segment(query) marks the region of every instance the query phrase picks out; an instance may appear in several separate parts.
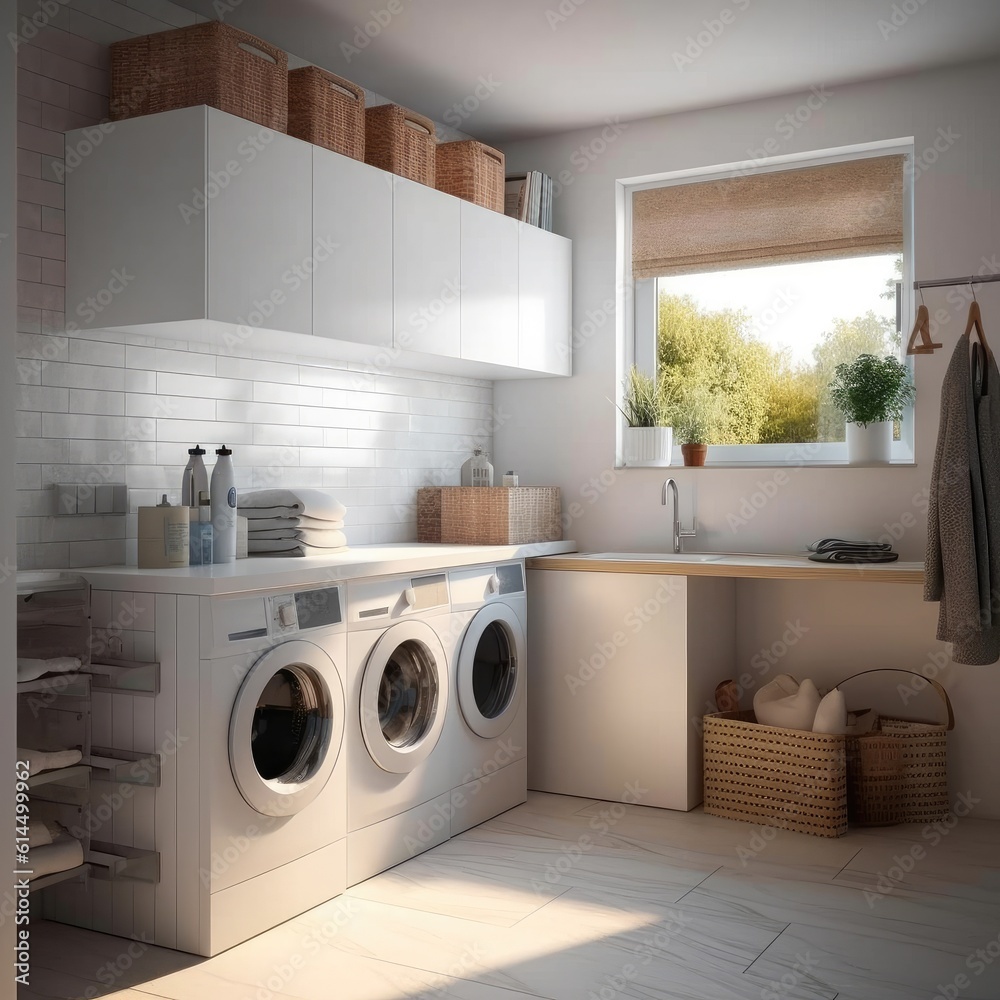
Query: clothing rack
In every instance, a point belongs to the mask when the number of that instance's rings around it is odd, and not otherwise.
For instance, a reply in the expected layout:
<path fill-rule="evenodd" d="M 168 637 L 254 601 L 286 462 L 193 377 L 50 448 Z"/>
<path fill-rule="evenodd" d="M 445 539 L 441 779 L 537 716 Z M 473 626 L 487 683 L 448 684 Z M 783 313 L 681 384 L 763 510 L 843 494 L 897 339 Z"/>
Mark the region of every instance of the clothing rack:
<path fill-rule="evenodd" d="M 966 277 L 950 279 L 935 279 L 920 281 L 914 281 L 913 285 L 914 289 L 919 289 L 935 287 L 954 286 L 987 283 L 1000 281 L 1000 273 L 996 274 L 982 275 L 973 275 Z"/>

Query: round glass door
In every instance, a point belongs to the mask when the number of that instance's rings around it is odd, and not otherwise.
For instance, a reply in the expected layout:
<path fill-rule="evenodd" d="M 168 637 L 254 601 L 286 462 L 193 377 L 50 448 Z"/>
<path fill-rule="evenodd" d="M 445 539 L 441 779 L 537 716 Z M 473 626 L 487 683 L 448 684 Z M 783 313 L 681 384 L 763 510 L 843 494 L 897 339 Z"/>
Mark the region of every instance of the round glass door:
<path fill-rule="evenodd" d="M 366 745 L 374 761 L 385 770 L 396 773 L 409 772 L 430 754 L 440 738 L 446 712 L 447 692 L 447 674 L 444 650 L 437 636 L 426 623 L 417 621 L 396 624 L 386 631 L 372 649 L 363 675 L 361 701 L 361 726 Z"/>
<path fill-rule="evenodd" d="M 312 643 L 297 640 L 281 644 L 264 655 L 249 672 L 238 693 L 230 723 L 230 765 L 243 798 L 259 813 L 272 816 L 290 815 L 300 811 L 324 789 L 339 755 L 344 729 L 344 697 L 338 671 L 328 655 Z"/>
<path fill-rule="evenodd" d="M 502 734 L 512 722 L 520 700 L 523 687 L 523 659 L 524 641 L 523 630 L 513 610 L 505 603 L 495 603 L 482 608 L 473 618 L 462 641 L 458 667 L 458 691 L 463 716 L 470 729 L 483 738 L 494 738 Z"/>

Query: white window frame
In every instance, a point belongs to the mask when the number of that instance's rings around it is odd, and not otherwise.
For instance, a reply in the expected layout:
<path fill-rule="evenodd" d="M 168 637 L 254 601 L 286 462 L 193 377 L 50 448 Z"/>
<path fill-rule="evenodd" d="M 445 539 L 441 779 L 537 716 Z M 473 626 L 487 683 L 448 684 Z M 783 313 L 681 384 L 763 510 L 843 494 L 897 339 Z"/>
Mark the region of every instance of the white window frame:
<path fill-rule="evenodd" d="M 901 326 L 904 343 L 915 316 L 913 241 L 913 210 L 912 167 L 914 148 L 913 136 L 895 139 L 708 167 L 695 168 L 616 180 L 616 231 L 618 250 L 616 261 L 618 367 L 617 372 L 617 402 L 622 405 L 622 381 L 633 364 L 650 374 L 655 373 L 656 339 L 656 279 L 634 279 L 631 262 L 632 230 L 632 194 L 644 189 L 722 179 L 797 167 L 815 166 L 841 161 L 897 154 L 906 155 L 903 189 L 903 268 L 901 294 Z M 846 442 L 795 443 L 709 446 L 708 467 L 847 466 Z M 901 440 L 893 442 L 891 465 L 913 466 L 915 453 L 913 405 L 905 409 L 901 423 Z M 624 468 L 621 414 L 616 421 L 616 468 Z M 679 444 L 675 443 L 671 465 L 683 464 Z M 913 372 L 913 358 L 903 357 L 904 361 Z"/>

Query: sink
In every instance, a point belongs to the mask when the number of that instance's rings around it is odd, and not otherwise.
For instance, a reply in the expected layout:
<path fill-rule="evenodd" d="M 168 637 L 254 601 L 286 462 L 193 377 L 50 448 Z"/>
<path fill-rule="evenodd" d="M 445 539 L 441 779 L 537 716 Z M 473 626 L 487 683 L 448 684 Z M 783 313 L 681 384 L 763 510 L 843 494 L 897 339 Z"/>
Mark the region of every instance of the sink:
<path fill-rule="evenodd" d="M 605 552 L 601 553 L 590 553 L 574 554 L 569 558 L 591 559 L 613 561 L 664 562 L 691 563 L 702 563 L 716 561 L 723 558 L 723 554 L 709 553 L 632 553 Z"/>

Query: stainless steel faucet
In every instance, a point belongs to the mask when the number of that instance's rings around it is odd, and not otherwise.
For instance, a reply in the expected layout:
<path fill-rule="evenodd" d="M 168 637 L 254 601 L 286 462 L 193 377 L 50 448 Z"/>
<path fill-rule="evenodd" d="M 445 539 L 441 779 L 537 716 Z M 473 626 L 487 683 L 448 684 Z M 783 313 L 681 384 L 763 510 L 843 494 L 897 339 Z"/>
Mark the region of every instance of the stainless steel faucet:
<path fill-rule="evenodd" d="M 674 478 L 667 478 L 662 485 L 661 504 L 666 507 L 668 488 L 672 494 L 673 506 L 672 533 L 672 549 L 675 554 L 681 553 L 681 538 L 695 537 L 697 533 L 697 520 L 693 517 L 691 530 L 682 530 L 680 523 L 678 488 Z"/>

